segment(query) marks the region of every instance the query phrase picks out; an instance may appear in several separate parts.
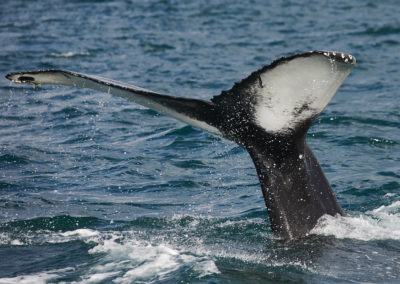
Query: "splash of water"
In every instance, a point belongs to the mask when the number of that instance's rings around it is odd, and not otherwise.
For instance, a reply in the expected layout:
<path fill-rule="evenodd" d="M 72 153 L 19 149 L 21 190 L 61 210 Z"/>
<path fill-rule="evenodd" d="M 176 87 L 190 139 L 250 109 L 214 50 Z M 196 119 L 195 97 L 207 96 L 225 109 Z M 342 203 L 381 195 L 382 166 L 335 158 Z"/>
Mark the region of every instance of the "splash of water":
<path fill-rule="evenodd" d="M 312 234 L 327 235 L 333 235 L 338 239 L 351 238 L 365 241 L 374 240 L 382 240 L 389 239 L 400 240 L 400 201 L 397 201 L 387 206 L 382 206 L 378 208 L 356 216 L 348 216 L 344 217 L 340 216 L 331 216 L 327 215 L 322 217 L 315 228 L 311 232 Z"/>

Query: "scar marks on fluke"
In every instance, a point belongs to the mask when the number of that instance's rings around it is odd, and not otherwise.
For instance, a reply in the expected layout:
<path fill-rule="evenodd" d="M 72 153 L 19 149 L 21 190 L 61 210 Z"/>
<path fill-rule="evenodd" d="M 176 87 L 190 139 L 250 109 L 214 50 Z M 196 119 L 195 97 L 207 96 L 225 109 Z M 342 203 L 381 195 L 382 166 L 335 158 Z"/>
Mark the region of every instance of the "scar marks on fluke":
<path fill-rule="evenodd" d="M 350 63 L 355 64 L 356 62 L 356 58 L 351 55 L 346 54 L 342 53 L 332 52 L 323 52 L 323 55 L 328 57 L 331 59 L 339 61 L 342 61 L 346 63 Z"/>

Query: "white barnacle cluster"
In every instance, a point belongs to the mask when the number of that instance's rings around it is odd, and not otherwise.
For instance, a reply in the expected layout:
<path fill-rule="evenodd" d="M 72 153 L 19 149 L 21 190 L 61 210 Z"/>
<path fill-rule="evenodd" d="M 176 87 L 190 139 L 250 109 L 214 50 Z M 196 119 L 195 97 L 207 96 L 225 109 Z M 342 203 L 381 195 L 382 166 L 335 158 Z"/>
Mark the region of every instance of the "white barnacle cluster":
<path fill-rule="evenodd" d="M 323 52 L 323 55 L 330 58 L 333 62 L 334 61 L 341 58 L 343 62 L 348 63 L 355 63 L 354 58 L 352 55 L 348 55 L 344 53 L 328 52 Z"/>

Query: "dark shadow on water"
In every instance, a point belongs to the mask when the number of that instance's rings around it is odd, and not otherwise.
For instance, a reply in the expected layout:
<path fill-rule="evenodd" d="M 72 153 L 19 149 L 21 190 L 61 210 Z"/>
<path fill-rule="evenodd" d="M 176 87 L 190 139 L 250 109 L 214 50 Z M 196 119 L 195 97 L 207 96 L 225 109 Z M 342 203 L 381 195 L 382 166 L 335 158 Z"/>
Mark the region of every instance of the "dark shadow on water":
<path fill-rule="evenodd" d="M 64 275 L 76 273 L 71 267 L 77 267 L 83 268 L 93 261 L 97 256 L 90 255 L 88 252 L 95 244 L 88 244 L 81 241 L 72 241 L 67 243 L 55 244 L 48 244 L 11 247 L 0 248 L 0 259 L 3 259 L 0 263 L 0 278 L 6 277 L 8 278 L 23 275 L 33 274 L 45 271 L 58 270 L 62 269 Z M 70 267 L 70 271 L 65 267 Z"/>
<path fill-rule="evenodd" d="M 232 257 L 220 257 L 216 259 L 216 264 L 223 277 L 227 279 L 227 283 L 322 283 L 318 281 L 325 281 L 331 277 L 327 276 L 321 277 L 318 272 L 316 265 L 324 255 L 335 250 L 340 241 L 332 237 L 324 237 L 315 235 L 311 235 L 299 240 L 294 240 L 289 242 L 276 239 L 269 239 L 257 254 L 257 259 L 251 259 Z M 335 283 L 336 279 L 332 277 L 328 283 Z"/>

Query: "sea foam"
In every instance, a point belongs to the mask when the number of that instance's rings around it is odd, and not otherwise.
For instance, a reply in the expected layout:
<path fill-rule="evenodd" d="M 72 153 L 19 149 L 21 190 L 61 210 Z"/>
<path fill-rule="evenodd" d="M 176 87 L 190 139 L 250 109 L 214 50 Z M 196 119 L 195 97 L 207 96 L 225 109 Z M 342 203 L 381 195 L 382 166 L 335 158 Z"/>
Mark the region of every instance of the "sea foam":
<path fill-rule="evenodd" d="M 398 201 L 386 206 L 380 206 L 379 208 L 356 215 L 341 217 L 343 216 L 332 216 L 326 215 L 320 218 L 316 227 L 311 232 L 312 234 L 327 235 L 332 235 L 339 239 L 350 238 L 366 241 L 373 240 L 380 240 L 389 239 L 400 240 L 400 201 Z"/>

